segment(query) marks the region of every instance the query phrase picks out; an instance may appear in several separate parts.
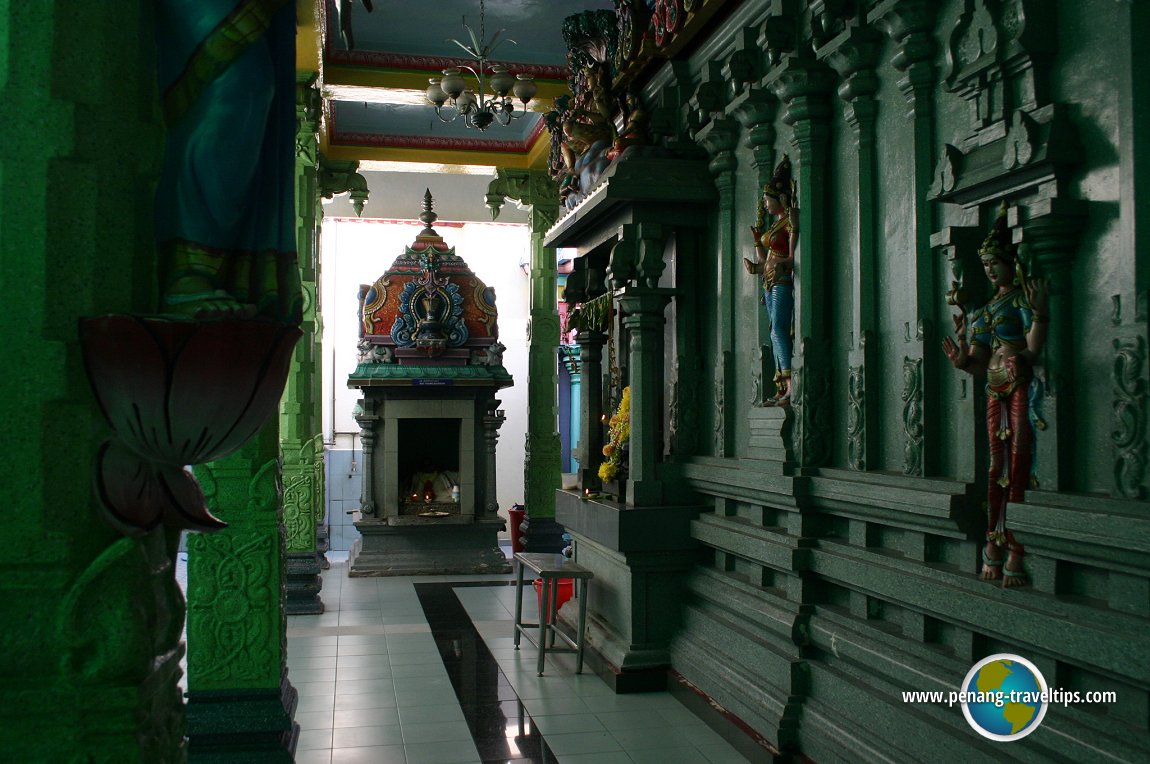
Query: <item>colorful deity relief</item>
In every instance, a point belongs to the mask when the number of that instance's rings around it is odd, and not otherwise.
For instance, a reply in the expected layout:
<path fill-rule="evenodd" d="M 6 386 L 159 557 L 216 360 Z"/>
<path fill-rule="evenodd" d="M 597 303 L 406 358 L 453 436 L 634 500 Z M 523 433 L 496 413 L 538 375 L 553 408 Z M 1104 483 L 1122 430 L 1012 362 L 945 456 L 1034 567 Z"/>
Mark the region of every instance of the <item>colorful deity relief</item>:
<path fill-rule="evenodd" d="M 374 284 L 363 289 L 361 295 L 361 337 L 379 360 L 392 360 L 414 355 L 425 359 L 466 353 L 465 348 L 495 345 L 498 338 L 497 315 L 494 289 L 485 285 L 431 226 L 437 215 L 431 211 L 431 199 L 429 191 L 425 196 L 425 210 L 421 217 L 427 226 Z"/>

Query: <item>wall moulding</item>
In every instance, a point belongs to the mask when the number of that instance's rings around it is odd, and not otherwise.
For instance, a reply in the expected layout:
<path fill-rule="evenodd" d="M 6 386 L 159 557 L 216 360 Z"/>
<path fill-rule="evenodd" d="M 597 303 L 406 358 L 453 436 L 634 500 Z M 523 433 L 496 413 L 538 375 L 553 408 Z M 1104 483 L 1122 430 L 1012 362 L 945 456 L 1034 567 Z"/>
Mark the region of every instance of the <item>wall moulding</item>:
<path fill-rule="evenodd" d="M 942 147 L 931 190 L 933 201 L 953 203 L 969 208 L 1005 197 L 1020 197 L 1050 184 L 1061 185 L 1066 182 L 1081 159 L 1077 134 L 1063 106 L 1051 104 L 1029 113 L 1016 112 L 1009 131 L 1002 136 L 986 143 L 964 142 L 966 149 L 947 144 Z"/>

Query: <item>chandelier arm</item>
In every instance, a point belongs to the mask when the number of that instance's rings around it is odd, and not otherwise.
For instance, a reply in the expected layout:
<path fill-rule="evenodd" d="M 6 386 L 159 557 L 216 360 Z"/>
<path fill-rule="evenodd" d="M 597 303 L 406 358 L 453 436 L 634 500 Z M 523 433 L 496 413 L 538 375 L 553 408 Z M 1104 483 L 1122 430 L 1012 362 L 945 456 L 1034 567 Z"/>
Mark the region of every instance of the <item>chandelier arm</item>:
<path fill-rule="evenodd" d="M 505 42 L 517 45 L 517 41 L 502 37 L 507 30 L 503 28 L 498 30 L 490 40 L 486 40 L 485 21 L 485 1 L 480 0 L 480 26 L 478 38 L 470 25 L 463 24 L 471 43 L 471 47 L 456 39 L 449 39 L 475 60 L 475 65 L 461 64 L 451 71 L 452 77 L 457 77 L 459 70 L 467 70 L 477 81 L 475 92 L 469 91 L 465 79 L 459 96 L 449 99 L 454 114 L 449 119 L 444 117 L 442 109 L 443 104 L 429 97 L 441 122 L 450 123 L 462 116 L 465 126 L 483 131 L 494 122 L 506 126 L 527 113 L 526 101 L 521 113 L 516 113 L 513 99 L 509 98 L 506 92 L 501 93 L 493 90 L 491 96 L 487 96 L 489 59 L 494 50 Z M 512 85 L 519 87 L 503 64 L 491 69 L 492 85 L 494 89 L 497 79 L 500 89 L 510 90 Z M 466 94 L 466 109 L 459 106 L 459 100 Z M 450 70 L 444 70 L 445 79 Z M 457 84 L 453 78 L 452 89 Z M 513 81 L 508 84 L 509 76 Z"/>
<path fill-rule="evenodd" d="M 474 58 L 479 58 L 481 54 L 481 50 L 477 47 L 473 49 L 467 46 L 463 43 L 453 38 L 448 40 L 449 41 L 454 43 Z"/>
<path fill-rule="evenodd" d="M 442 107 L 436 106 L 434 108 L 436 114 L 441 121 L 446 124 L 449 124 L 457 119 L 459 115 L 458 110 L 454 111 L 450 119 L 444 118 L 441 108 Z"/>

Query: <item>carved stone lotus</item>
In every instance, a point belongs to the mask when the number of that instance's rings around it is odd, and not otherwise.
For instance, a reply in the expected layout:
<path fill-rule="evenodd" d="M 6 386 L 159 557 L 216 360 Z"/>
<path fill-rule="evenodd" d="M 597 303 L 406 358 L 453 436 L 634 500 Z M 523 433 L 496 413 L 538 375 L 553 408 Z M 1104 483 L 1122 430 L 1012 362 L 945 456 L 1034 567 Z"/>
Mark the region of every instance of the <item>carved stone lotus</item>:
<path fill-rule="evenodd" d="M 231 453 L 253 436 L 276 410 L 290 366 L 292 350 L 301 333 L 298 328 L 267 322 L 246 320 L 186 321 L 123 315 L 82 318 L 80 328 L 86 371 L 104 416 L 115 433 L 98 449 L 95 479 L 97 493 L 113 525 L 128 535 L 142 535 L 159 525 L 196 530 L 216 530 L 226 525 L 208 512 L 200 488 L 185 466 L 212 461 Z"/>

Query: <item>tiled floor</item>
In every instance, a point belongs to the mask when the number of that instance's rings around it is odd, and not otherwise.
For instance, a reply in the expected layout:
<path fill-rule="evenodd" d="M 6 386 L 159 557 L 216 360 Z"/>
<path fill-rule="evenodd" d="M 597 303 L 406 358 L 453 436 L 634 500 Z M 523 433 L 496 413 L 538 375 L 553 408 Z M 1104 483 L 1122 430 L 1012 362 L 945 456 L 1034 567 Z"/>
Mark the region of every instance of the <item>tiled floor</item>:
<path fill-rule="evenodd" d="M 512 645 L 514 596 L 509 576 L 347 578 L 346 561 L 335 561 L 323 575 L 324 615 L 288 617 L 288 674 L 300 697 L 296 718 L 302 728 L 296 759 L 299 764 L 343 763 L 469 764 L 547 762 L 607 764 L 745 762 L 745 758 L 668 693 L 616 695 L 590 670 L 575 676 L 572 655 L 550 656 L 544 677 L 535 675 L 536 648 L 525 642 L 519 652 Z M 534 595 L 524 592 L 525 620 L 534 619 Z"/>

